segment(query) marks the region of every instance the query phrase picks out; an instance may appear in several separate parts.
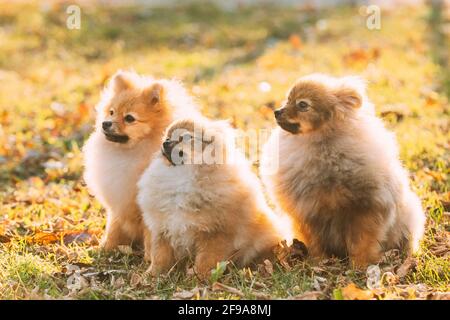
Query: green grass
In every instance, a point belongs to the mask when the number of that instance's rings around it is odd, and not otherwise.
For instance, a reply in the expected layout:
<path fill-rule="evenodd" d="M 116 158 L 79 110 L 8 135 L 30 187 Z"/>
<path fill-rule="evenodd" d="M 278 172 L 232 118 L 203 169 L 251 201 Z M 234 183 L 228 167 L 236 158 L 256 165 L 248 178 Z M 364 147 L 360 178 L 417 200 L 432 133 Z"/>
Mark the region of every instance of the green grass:
<path fill-rule="evenodd" d="M 376 298 L 431 298 L 435 292 L 450 292 L 450 240 L 449 145 L 450 141 L 448 65 L 442 57 L 449 40 L 442 25 L 445 18 L 428 7 L 404 8 L 393 11 L 382 11 L 382 30 L 368 30 L 358 7 L 345 7 L 319 11 L 263 5 L 244 7 L 237 11 L 226 11 L 212 5 L 191 3 L 169 8 L 82 6 L 82 30 L 68 30 L 65 26 L 65 6 L 56 4 L 47 8 L 36 4 L 1 3 L 0 11 L 0 299 L 73 298 L 77 299 L 210 298 L 300 298 L 308 292 L 322 299 L 348 297 L 345 288 L 351 282 L 365 290 L 367 277 L 364 271 L 351 270 L 345 262 L 330 260 L 314 263 L 308 260 L 289 264 L 288 269 L 279 262 L 273 262 L 273 272 L 262 266 L 239 270 L 232 266 L 216 270 L 213 279 L 229 287 L 219 287 L 210 282 L 201 282 L 193 275 L 174 272 L 154 280 L 145 274 L 146 266 L 139 252 L 128 254 L 126 248 L 112 254 L 101 253 L 97 244 L 105 223 L 103 208 L 88 193 L 81 180 L 82 167 L 80 148 L 93 126 L 93 108 L 106 81 L 119 67 L 158 77 L 176 77 L 184 81 L 187 87 L 197 97 L 205 115 L 215 118 L 229 118 L 236 128 L 274 128 L 272 107 L 280 104 L 288 87 L 299 76 L 313 72 L 336 74 L 362 74 L 369 82 L 369 95 L 390 129 L 394 130 L 398 138 L 402 160 L 411 173 L 412 186 L 421 198 L 427 213 L 427 230 L 416 264 L 403 278 L 395 278 L 403 259 L 393 252 L 380 265 L 385 280 L 392 274 L 395 279 L 376 292 Z M 69 230 L 86 238 L 86 242 L 67 240 Z M 75 274 L 82 274 L 80 286 L 70 286 Z M 258 89 L 261 82 L 268 82 L 272 89 L 265 93 Z"/>

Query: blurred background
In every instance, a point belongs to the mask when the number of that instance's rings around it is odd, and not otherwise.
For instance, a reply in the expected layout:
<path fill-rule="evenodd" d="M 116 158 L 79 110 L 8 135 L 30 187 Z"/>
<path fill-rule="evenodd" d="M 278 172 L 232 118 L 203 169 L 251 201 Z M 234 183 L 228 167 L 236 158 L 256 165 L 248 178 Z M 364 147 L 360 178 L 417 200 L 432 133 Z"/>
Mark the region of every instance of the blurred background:
<path fill-rule="evenodd" d="M 427 248 L 441 247 L 441 251 L 425 255 L 413 280 L 448 289 L 449 210 L 450 206 L 448 171 L 449 166 L 450 28 L 450 1 L 339 1 L 335 0 L 299 1 L 290 0 L 272 1 L 243 0 L 229 1 L 166 1 L 160 0 L 112 1 L 10 1 L 0 0 L 0 241 L 4 246 L 0 251 L 0 261 L 6 261 L 0 271 L 0 286 L 5 296 L 22 296 L 33 286 L 33 277 L 16 279 L 15 270 L 25 268 L 24 275 L 53 274 L 64 260 L 90 261 L 92 255 L 84 244 L 101 235 L 104 222 L 102 209 L 88 194 L 81 180 L 82 167 L 81 148 L 93 125 L 95 105 L 103 86 L 117 69 L 130 69 L 157 77 L 175 77 L 183 81 L 190 92 L 195 95 L 205 115 L 219 119 L 230 119 L 236 128 L 274 128 L 273 111 L 282 101 L 287 90 L 297 77 L 314 72 L 328 73 L 337 76 L 357 73 L 367 79 L 369 96 L 376 106 L 377 113 L 397 135 L 403 161 L 410 171 L 414 190 L 421 196 L 428 215 Z M 63 291 L 46 277 L 49 282 L 43 287 L 57 295 Z M 9 285 L 6 279 L 17 282 L 20 289 Z M 82 246 L 67 248 L 73 241 Z"/>

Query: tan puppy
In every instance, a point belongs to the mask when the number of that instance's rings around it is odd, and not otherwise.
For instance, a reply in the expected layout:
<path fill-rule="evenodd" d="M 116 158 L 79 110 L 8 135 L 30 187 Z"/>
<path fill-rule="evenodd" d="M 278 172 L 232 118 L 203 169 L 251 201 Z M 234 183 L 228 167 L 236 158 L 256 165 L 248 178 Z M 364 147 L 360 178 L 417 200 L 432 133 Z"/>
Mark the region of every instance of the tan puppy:
<path fill-rule="evenodd" d="M 348 255 L 358 267 L 379 261 L 383 250 L 392 248 L 417 249 L 419 241 L 423 234 L 425 218 L 419 199 L 410 189 L 407 175 L 398 158 L 398 150 L 394 135 L 386 130 L 381 120 L 374 115 L 373 107 L 367 99 L 363 83 L 355 77 L 333 78 L 322 75 L 311 75 L 298 80 L 289 92 L 284 106 L 274 112 L 279 128 L 275 129 L 264 150 L 261 175 L 267 187 L 280 207 L 291 215 L 297 225 L 297 230 L 314 255 L 344 257 Z M 265 169 L 277 157 L 279 167 L 277 171 L 269 172 Z"/>
<path fill-rule="evenodd" d="M 271 253 L 271 249 L 278 243 L 280 237 L 274 226 L 276 217 L 266 204 L 259 181 L 242 155 L 236 151 L 231 143 L 227 143 L 226 138 L 232 139 L 233 131 L 226 123 L 187 119 L 175 122 L 169 128 L 161 152 L 152 162 L 138 183 L 139 188 L 138 201 L 143 213 L 145 223 L 152 233 L 152 250 L 150 272 L 154 275 L 167 271 L 180 259 L 191 256 L 195 261 L 194 269 L 199 276 L 204 279 L 219 261 L 230 260 L 241 266 L 246 265 L 254 259 Z"/>
<path fill-rule="evenodd" d="M 84 178 L 90 190 L 107 210 L 107 219 L 106 232 L 103 242 L 104 249 L 109 250 L 114 248 L 118 245 L 135 243 L 142 244 L 146 230 L 143 226 L 141 213 L 136 203 L 137 182 L 143 171 L 148 165 L 153 153 L 159 149 L 161 140 L 167 125 L 174 119 L 197 112 L 193 102 L 179 83 L 167 80 L 157 80 L 147 77 L 141 77 L 134 73 L 120 71 L 115 74 L 103 93 L 101 100 L 96 108 L 97 112 L 96 126 L 95 130 L 87 141 L 83 149 L 84 153 L 85 167 Z M 146 237 L 145 246 L 149 246 L 149 237 Z"/>

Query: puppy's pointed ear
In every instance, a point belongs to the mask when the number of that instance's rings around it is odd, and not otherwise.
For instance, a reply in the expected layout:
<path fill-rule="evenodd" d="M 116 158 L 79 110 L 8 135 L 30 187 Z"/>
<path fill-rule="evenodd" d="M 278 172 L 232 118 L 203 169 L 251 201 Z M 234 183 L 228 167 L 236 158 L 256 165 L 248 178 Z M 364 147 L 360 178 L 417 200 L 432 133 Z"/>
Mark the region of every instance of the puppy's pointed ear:
<path fill-rule="evenodd" d="M 338 85 L 335 90 L 336 96 L 340 102 L 342 106 L 348 109 L 354 109 L 362 107 L 366 89 L 366 83 L 364 79 L 358 76 L 346 76 L 338 79 Z"/>
<path fill-rule="evenodd" d="M 143 96 L 145 100 L 146 101 L 152 106 L 156 105 L 157 104 L 162 101 L 164 93 L 164 88 L 162 84 L 156 82 L 147 88 L 143 90 Z"/>
<path fill-rule="evenodd" d="M 339 101 L 341 105 L 349 109 L 356 109 L 361 107 L 362 105 L 362 96 L 355 89 L 346 87 L 341 87 L 335 91 L 335 95 Z"/>
<path fill-rule="evenodd" d="M 132 74 L 129 72 L 121 71 L 117 71 L 112 78 L 111 83 L 112 88 L 115 93 L 118 93 L 125 90 L 134 88 L 134 81 Z"/>

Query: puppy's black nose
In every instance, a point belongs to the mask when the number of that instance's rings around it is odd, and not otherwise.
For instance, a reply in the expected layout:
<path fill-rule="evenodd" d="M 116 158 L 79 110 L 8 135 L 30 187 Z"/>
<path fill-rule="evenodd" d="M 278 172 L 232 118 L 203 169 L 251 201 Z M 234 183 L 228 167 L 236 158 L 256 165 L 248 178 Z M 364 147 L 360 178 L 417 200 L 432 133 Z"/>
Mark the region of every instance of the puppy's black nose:
<path fill-rule="evenodd" d="M 112 126 L 112 122 L 110 121 L 104 121 L 102 124 L 102 126 L 103 130 L 107 130 L 111 128 Z"/>
<path fill-rule="evenodd" d="M 280 109 L 278 109 L 274 111 L 275 118 L 277 118 L 278 119 L 282 112 Z"/>

